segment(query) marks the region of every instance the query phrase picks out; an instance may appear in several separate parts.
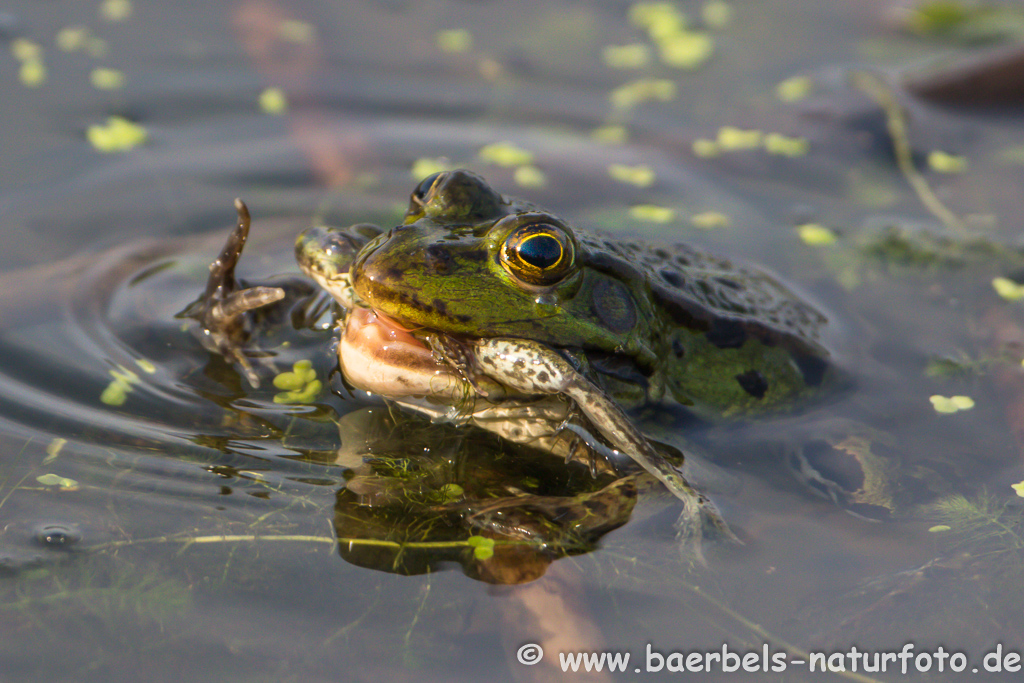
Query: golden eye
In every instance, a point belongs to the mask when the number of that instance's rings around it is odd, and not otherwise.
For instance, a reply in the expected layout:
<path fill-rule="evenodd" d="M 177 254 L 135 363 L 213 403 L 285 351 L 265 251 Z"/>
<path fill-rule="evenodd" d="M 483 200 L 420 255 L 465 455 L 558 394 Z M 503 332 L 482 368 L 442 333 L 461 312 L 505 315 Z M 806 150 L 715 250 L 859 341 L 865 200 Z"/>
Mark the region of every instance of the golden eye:
<path fill-rule="evenodd" d="M 501 261 L 506 270 L 516 278 L 528 284 L 539 285 L 551 285 L 563 279 L 573 270 L 575 257 L 573 241 L 566 230 L 558 226 L 546 223 L 534 223 L 518 227 L 506 238 L 501 251 Z"/>

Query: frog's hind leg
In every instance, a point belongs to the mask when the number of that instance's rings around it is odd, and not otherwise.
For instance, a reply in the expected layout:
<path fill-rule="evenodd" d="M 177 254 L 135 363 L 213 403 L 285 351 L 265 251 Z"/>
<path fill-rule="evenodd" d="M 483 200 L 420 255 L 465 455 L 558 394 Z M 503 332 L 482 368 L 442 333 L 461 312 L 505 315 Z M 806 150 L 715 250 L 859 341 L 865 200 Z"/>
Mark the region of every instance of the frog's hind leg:
<path fill-rule="evenodd" d="M 285 297 L 285 290 L 279 287 L 259 286 L 241 289 L 234 275 L 234 271 L 247 239 L 251 221 L 247 206 L 239 199 L 235 199 L 235 207 L 238 213 L 238 221 L 217 258 L 210 264 L 210 273 L 204 294 L 180 315 L 197 320 L 200 324 L 199 339 L 208 350 L 218 353 L 238 364 L 252 387 L 259 387 L 260 380 L 243 349 L 250 333 L 250 322 L 247 316 L 250 312 L 281 300 Z"/>

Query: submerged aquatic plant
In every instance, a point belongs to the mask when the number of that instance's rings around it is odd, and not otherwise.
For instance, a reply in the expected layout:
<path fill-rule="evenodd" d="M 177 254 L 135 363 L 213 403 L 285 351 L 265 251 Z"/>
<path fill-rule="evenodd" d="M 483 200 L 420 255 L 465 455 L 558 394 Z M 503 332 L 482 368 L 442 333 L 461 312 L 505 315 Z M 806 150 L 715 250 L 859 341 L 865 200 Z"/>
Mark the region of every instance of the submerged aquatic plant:
<path fill-rule="evenodd" d="M 968 552 L 975 556 L 986 555 L 991 559 L 1010 559 L 1018 566 L 1024 552 L 1024 509 L 1010 503 L 1012 499 L 1003 500 L 984 490 L 974 500 L 959 494 L 945 497 L 928 506 L 926 510 L 938 526 L 949 527 L 941 532 L 951 545 L 951 550 Z"/>

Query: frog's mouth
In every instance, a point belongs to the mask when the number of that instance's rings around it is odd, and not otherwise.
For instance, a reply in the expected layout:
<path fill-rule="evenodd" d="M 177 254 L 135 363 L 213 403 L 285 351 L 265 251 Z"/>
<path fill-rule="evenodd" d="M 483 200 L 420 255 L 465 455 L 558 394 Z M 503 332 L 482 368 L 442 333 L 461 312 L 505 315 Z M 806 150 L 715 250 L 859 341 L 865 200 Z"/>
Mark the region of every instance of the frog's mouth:
<path fill-rule="evenodd" d="M 431 396 L 450 399 L 465 395 L 467 384 L 443 362 L 437 359 L 431 350 L 407 328 L 375 309 L 355 305 L 347 316 L 339 347 L 339 359 L 344 376 L 355 388 L 394 398 Z"/>

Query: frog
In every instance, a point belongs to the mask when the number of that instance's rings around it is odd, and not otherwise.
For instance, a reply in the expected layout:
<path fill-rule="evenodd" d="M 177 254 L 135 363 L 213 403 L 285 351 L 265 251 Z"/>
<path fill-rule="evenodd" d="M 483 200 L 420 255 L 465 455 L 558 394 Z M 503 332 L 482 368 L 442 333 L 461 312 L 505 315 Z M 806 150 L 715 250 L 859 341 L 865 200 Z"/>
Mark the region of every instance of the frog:
<path fill-rule="evenodd" d="M 628 414 L 643 405 L 672 403 L 703 419 L 724 420 L 787 409 L 822 393 L 836 374 L 821 336 L 829 318 L 769 273 L 683 244 L 659 246 L 589 233 L 527 201 L 503 195 L 470 170 L 452 170 L 429 175 L 413 190 L 402 223 L 388 230 L 364 223 L 345 228 L 313 226 L 297 237 L 295 251 L 299 268 L 333 298 L 339 309 L 338 364 L 348 385 L 436 419 L 475 424 L 518 443 L 529 443 L 572 460 L 582 447 L 592 470 L 630 462 L 649 473 L 684 503 L 680 526 L 694 533 L 708 525 L 735 539 L 708 497 L 689 482 L 679 467 L 654 446 Z M 281 299 L 284 293 L 270 288 L 238 289 L 213 283 L 226 281 L 244 238 L 234 237 L 212 267 L 205 303 L 196 314 L 213 347 L 238 362 L 252 382 L 255 373 L 242 358 L 239 320 L 252 311 Z M 240 227 L 250 221 L 240 204 Z"/>

